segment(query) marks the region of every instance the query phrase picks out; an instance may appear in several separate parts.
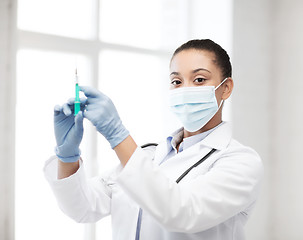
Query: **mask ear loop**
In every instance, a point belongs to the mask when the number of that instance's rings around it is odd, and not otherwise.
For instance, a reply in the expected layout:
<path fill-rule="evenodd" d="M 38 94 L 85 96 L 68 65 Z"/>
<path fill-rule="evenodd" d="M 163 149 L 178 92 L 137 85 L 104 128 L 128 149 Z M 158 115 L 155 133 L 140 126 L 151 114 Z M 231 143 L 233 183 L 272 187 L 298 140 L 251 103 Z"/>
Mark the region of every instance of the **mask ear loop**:
<path fill-rule="evenodd" d="M 224 79 L 214 90 L 216 91 L 228 78 L 228 77 Z"/>
<path fill-rule="evenodd" d="M 220 105 L 219 103 L 218 111 L 220 109 L 224 101 L 225 100 L 221 100 Z"/>
<path fill-rule="evenodd" d="M 214 90 L 215 92 L 228 78 L 228 77 L 224 79 Z M 219 110 L 223 103 L 225 101 L 223 100 L 222 99 L 219 105 L 218 110 Z"/>

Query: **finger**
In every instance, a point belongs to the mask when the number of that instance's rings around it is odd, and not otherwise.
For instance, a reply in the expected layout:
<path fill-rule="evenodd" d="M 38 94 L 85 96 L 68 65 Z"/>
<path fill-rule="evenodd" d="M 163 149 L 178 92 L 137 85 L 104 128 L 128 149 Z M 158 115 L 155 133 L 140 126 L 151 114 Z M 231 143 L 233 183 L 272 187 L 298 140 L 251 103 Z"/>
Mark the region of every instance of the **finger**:
<path fill-rule="evenodd" d="M 82 97 L 81 99 L 80 97 L 80 101 L 81 105 L 86 105 L 87 103 L 87 98 L 86 97 Z"/>
<path fill-rule="evenodd" d="M 79 131 L 83 131 L 83 116 L 82 111 L 79 111 L 77 115 L 75 117 L 75 128 L 77 132 Z"/>
<path fill-rule="evenodd" d="M 92 111 L 98 109 L 101 111 L 102 110 L 104 110 L 104 108 L 102 108 L 102 105 L 87 105 L 85 108 L 86 111 Z"/>
<path fill-rule="evenodd" d="M 85 103 L 81 103 L 80 106 L 80 111 L 85 112 L 83 111 L 87 111 L 86 110 L 87 105 Z"/>
<path fill-rule="evenodd" d="M 71 115 L 72 112 L 69 105 L 66 103 L 65 104 L 64 103 L 62 107 L 63 109 L 63 113 L 67 116 Z"/>
<path fill-rule="evenodd" d="M 60 112 L 62 109 L 63 108 L 59 105 L 55 105 L 54 108 L 54 112 Z"/>
<path fill-rule="evenodd" d="M 81 99 L 80 97 L 80 101 L 81 105 L 85 105 L 87 102 L 87 98 L 86 97 L 82 97 Z M 69 105 L 73 105 L 75 102 L 75 98 L 69 98 L 67 102 Z"/>
<path fill-rule="evenodd" d="M 100 97 L 102 95 L 101 92 L 94 88 L 89 86 L 79 86 L 80 91 L 82 91 L 86 97 L 93 98 Z"/>
<path fill-rule="evenodd" d="M 100 98 L 88 98 L 86 102 L 86 105 L 95 105 L 97 102 L 97 104 L 102 101 L 104 100 Z"/>
<path fill-rule="evenodd" d="M 75 98 L 72 98 L 68 99 L 67 103 L 70 107 L 70 108 L 73 112 L 75 102 Z M 84 109 L 86 104 L 87 104 L 87 98 L 81 98 L 80 101 L 81 110 L 82 110 Z"/>
<path fill-rule="evenodd" d="M 83 113 L 82 111 L 82 116 L 87 119 L 89 120 L 93 117 L 92 116 L 91 112 L 84 111 Z"/>
<path fill-rule="evenodd" d="M 75 102 L 75 98 L 72 98 L 68 99 L 67 103 L 69 106 L 71 111 L 73 112 L 75 108 L 74 106 Z M 81 111 L 85 110 L 86 99 L 88 98 L 81 98 L 80 101 L 80 109 Z"/>
<path fill-rule="evenodd" d="M 75 98 L 69 98 L 67 102 L 69 105 L 73 105 L 75 101 Z"/>
<path fill-rule="evenodd" d="M 54 114 L 55 116 L 59 114 L 60 114 L 61 110 L 62 112 L 62 107 L 59 105 L 55 105 L 54 110 Z"/>

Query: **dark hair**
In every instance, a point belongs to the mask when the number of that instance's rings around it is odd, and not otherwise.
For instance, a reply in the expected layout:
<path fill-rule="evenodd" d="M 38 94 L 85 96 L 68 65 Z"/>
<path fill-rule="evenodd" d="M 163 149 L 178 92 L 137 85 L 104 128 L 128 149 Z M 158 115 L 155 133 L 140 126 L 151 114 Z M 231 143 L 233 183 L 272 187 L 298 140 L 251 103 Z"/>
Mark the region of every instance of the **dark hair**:
<path fill-rule="evenodd" d="M 172 57 L 172 60 L 175 55 L 184 50 L 194 49 L 197 50 L 205 50 L 214 53 L 216 58 L 215 62 L 220 69 L 224 78 L 231 77 L 232 75 L 232 67 L 230 62 L 230 58 L 226 51 L 218 44 L 213 41 L 209 39 L 197 39 L 195 40 L 191 40 L 185 43 L 176 49 Z"/>

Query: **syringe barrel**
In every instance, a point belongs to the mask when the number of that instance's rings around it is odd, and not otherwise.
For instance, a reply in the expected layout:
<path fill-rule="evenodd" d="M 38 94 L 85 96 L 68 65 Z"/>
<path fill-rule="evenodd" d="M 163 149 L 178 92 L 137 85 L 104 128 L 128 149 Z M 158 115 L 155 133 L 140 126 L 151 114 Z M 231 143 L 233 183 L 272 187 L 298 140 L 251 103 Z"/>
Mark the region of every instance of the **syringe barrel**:
<path fill-rule="evenodd" d="M 76 83 L 75 90 L 75 95 L 74 110 L 74 115 L 77 115 L 80 110 L 80 104 L 81 104 L 79 96 L 79 87 L 78 83 Z"/>

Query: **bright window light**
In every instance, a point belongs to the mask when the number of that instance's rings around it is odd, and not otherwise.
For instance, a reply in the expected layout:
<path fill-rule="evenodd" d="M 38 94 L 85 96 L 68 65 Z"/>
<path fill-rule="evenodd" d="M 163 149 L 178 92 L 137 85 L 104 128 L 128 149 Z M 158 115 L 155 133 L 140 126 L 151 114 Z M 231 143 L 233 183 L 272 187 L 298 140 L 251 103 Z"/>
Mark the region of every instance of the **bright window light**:
<path fill-rule="evenodd" d="M 94 29 L 95 23 L 93 22 L 94 10 L 93 0 L 18 0 L 18 27 L 21 29 L 31 31 L 77 38 L 88 39 L 92 38 L 94 34 Z"/>
<path fill-rule="evenodd" d="M 20 50 L 17 56 L 17 96 L 16 119 L 16 196 L 15 200 L 16 208 L 16 240 L 30 239 L 35 240 L 41 239 L 45 240 L 62 239 L 67 239 L 82 240 L 84 235 L 83 226 L 77 224 L 62 213 L 58 207 L 50 188 L 43 175 L 42 170 L 45 160 L 54 154 L 54 149 L 55 143 L 53 125 L 53 108 L 55 104 L 62 104 L 70 97 L 74 97 L 74 82 L 75 60 L 76 58 L 79 73 L 82 77 L 81 82 L 88 84 L 90 78 L 88 72 L 88 61 L 85 57 L 61 53 L 26 50 Z"/>
<path fill-rule="evenodd" d="M 128 52 L 110 51 L 102 51 L 100 58 L 100 80 L 99 88 L 106 94 L 108 94 L 115 104 L 118 111 L 124 123 L 129 129 L 137 140 L 142 143 L 147 141 L 156 140 L 163 135 L 161 126 L 163 122 L 162 116 L 162 91 L 169 81 L 167 76 L 161 75 L 160 70 L 160 57 L 151 56 L 147 55 Z M 144 129 L 144 134 L 141 133 Z"/>
<path fill-rule="evenodd" d="M 161 1 L 159 0 L 148 1 L 136 0 L 103 0 L 100 6 L 100 27 L 101 25 L 100 34 L 101 40 L 108 42 L 139 47 L 152 48 L 156 48 L 160 45 L 161 23 Z"/>
<path fill-rule="evenodd" d="M 100 6 L 100 38 L 102 41 L 119 44 L 152 49 L 165 49 L 171 50 L 185 41 L 188 37 L 190 26 L 189 28 L 187 19 L 188 15 L 188 0 L 155 0 L 151 1 L 133 0 L 102 0 Z"/>
<path fill-rule="evenodd" d="M 99 89 L 111 98 L 115 105 L 122 121 L 125 126 L 130 132 L 132 136 L 139 145 L 150 142 L 158 142 L 165 136 L 163 116 L 163 112 L 167 105 L 163 96 L 164 89 L 168 89 L 168 84 L 169 80 L 168 75 L 163 69 L 162 63 L 166 61 L 165 68 L 168 68 L 168 59 L 164 58 L 128 52 L 112 51 L 101 51 L 100 58 L 100 72 Z M 107 171 L 118 165 L 119 161 L 107 141 L 98 133 L 98 161 L 100 164 L 100 173 Z M 111 235 L 105 230 L 110 228 L 110 217 L 102 220 L 97 224 L 97 239 L 102 239 L 111 240 Z"/>
<path fill-rule="evenodd" d="M 163 110 L 165 107 L 163 103 L 163 89 L 167 87 L 168 77 L 162 73 L 160 68 L 161 58 L 152 56 L 128 52 L 110 51 L 103 51 L 100 55 L 100 78 L 99 89 L 111 98 L 115 105 L 119 113 L 121 120 L 130 132 L 132 136 L 139 145 L 149 142 L 157 142 L 164 136 L 163 129 Z M 102 169 L 109 169 L 120 163 L 107 142 L 100 136 L 100 150 L 99 152 Z"/>

